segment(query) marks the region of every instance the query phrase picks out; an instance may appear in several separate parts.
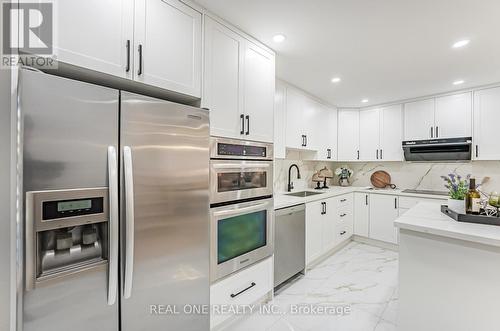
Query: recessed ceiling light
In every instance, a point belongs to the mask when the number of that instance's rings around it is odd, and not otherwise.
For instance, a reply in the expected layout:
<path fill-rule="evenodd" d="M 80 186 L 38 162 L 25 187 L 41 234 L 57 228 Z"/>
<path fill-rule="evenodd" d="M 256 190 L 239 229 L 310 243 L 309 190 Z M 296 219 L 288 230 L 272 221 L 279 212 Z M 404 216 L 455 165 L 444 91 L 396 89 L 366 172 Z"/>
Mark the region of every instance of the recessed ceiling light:
<path fill-rule="evenodd" d="M 337 83 L 341 81 L 341 78 L 339 77 L 335 77 L 331 79 L 332 84 L 333 83 Z"/>
<path fill-rule="evenodd" d="M 363 103 L 368 103 L 369 100 L 368 99 L 364 99 L 360 101 Z"/>
<path fill-rule="evenodd" d="M 464 80 L 456 80 L 458 81 L 454 81 L 453 84 L 454 85 L 460 85 L 464 83 Z"/>
<path fill-rule="evenodd" d="M 470 40 L 466 39 L 462 40 L 461 40 L 454 43 L 452 47 L 455 48 L 460 48 L 465 46 L 469 44 L 470 42 Z"/>
<path fill-rule="evenodd" d="M 283 42 L 286 38 L 285 36 L 281 34 L 276 34 L 278 35 L 273 36 L 273 40 L 274 42 L 279 43 Z"/>

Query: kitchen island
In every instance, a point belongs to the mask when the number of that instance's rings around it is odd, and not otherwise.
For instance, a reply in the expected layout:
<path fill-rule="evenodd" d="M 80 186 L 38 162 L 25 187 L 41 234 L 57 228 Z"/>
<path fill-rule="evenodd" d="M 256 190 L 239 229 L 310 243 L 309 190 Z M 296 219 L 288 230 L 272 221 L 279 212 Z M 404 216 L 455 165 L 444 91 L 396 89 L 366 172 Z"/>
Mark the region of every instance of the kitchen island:
<path fill-rule="evenodd" d="M 429 203 L 419 203 L 394 222 L 399 231 L 399 293 L 398 330 L 412 331 L 423 330 L 452 330 L 456 331 L 481 330 L 500 330 L 500 227 L 494 226 L 458 222 L 441 213 L 439 205 Z"/>

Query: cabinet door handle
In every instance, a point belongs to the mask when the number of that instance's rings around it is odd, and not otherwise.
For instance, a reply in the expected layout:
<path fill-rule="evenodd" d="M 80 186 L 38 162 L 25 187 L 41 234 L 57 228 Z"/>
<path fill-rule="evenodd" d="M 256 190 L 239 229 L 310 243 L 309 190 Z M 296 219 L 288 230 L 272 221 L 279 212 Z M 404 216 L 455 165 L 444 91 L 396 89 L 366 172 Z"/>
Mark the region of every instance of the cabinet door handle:
<path fill-rule="evenodd" d="M 365 205 L 368 205 L 368 194 L 366 194 L 365 197 Z"/>
<path fill-rule="evenodd" d="M 339 234 L 342 235 L 346 234 L 346 231 L 343 231 Z"/>
<path fill-rule="evenodd" d="M 246 133 L 244 134 L 249 135 L 250 131 L 250 116 L 248 115 L 246 115 L 246 120 L 247 124 Z"/>
<path fill-rule="evenodd" d="M 340 217 L 344 217 L 348 214 L 342 213 L 344 214 L 340 214 Z"/>
<path fill-rule="evenodd" d="M 357 158 L 359 161 L 360 157 L 360 152 L 361 151 L 357 150 Z"/>
<path fill-rule="evenodd" d="M 305 145 L 305 137 L 306 136 L 302 135 L 301 134 L 302 142 L 301 146 L 304 147 Z"/>
<path fill-rule="evenodd" d="M 242 136 L 245 132 L 245 129 L 244 114 L 240 114 L 240 120 L 241 128 L 240 133 Z"/>
<path fill-rule="evenodd" d="M 305 146 L 307 146 L 307 135 L 303 136 L 305 137 Z"/>
<path fill-rule="evenodd" d="M 440 137 L 439 136 L 439 128 L 437 125 L 435 129 L 436 133 L 436 138 Z"/>
<path fill-rule="evenodd" d="M 382 161 L 383 157 L 383 149 L 380 149 L 380 158 Z"/>
<path fill-rule="evenodd" d="M 340 202 L 343 203 L 341 202 L 345 202 L 348 200 L 344 198 L 345 199 L 341 199 Z"/>
<path fill-rule="evenodd" d="M 324 203 L 324 213 L 326 216 L 327 212 L 327 205 L 325 201 Z"/>
<path fill-rule="evenodd" d="M 475 153 L 477 159 L 479 153 L 478 152 L 478 146 L 476 143 L 475 148 Z"/>
<path fill-rule="evenodd" d="M 233 298 L 234 298 L 247 291 L 257 285 L 256 284 L 255 282 L 252 282 L 251 285 L 240 291 L 234 294 L 231 294 L 230 297 Z"/>
<path fill-rule="evenodd" d="M 398 197 L 394 198 L 394 203 L 395 201 L 394 205 L 394 208 L 397 209 L 397 198 Z"/>
<path fill-rule="evenodd" d="M 128 73 L 130 70 L 130 45 L 131 41 L 129 40 L 127 40 L 126 43 L 126 70 L 124 70 Z"/>
<path fill-rule="evenodd" d="M 379 157 L 379 151 L 377 148 L 376 153 L 376 158 L 378 161 Z"/>
<path fill-rule="evenodd" d="M 433 127 L 431 126 L 430 130 L 431 134 L 431 138 L 433 138 Z"/>
<path fill-rule="evenodd" d="M 327 159 L 331 159 L 331 149 L 327 149 Z"/>
<path fill-rule="evenodd" d="M 142 75 L 143 71 L 142 63 L 143 61 L 142 57 L 143 55 L 142 44 L 139 44 L 138 47 L 139 60 L 139 64 L 138 73 L 137 71 L 138 76 Z"/>

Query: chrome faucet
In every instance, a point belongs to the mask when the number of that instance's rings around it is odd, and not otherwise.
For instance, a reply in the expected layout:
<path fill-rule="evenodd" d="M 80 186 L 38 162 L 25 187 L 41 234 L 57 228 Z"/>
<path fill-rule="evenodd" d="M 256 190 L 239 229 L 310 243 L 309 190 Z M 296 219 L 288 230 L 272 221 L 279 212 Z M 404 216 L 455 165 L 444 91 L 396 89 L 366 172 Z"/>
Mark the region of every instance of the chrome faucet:
<path fill-rule="evenodd" d="M 294 188 L 293 186 L 293 182 L 291 182 L 291 171 L 294 166 L 297 170 L 297 179 L 300 179 L 301 177 L 299 168 L 296 164 L 292 164 L 289 168 L 288 173 L 288 184 L 287 191 L 290 192 Z"/>

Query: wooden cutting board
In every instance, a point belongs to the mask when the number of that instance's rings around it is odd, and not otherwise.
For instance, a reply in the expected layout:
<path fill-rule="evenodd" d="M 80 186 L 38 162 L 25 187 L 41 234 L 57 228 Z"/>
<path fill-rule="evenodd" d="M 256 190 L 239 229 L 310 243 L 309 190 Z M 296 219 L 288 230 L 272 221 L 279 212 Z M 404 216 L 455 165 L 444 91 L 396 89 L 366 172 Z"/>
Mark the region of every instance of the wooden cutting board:
<path fill-rule="evenodd" d="M 374 172 L 371 176 L 371 182 L 374 187 L 379 188 L 385 188 L 389 185 L 393 190 L 397 186 L 391 183 L 391 178 L 390 174 L 385 171 L 381 170 L 378 171 Z"/>

